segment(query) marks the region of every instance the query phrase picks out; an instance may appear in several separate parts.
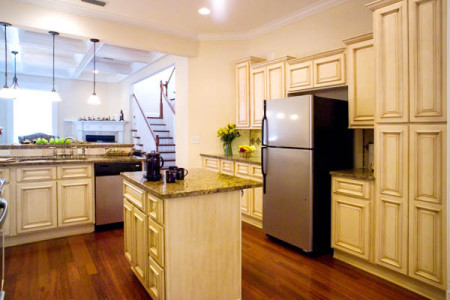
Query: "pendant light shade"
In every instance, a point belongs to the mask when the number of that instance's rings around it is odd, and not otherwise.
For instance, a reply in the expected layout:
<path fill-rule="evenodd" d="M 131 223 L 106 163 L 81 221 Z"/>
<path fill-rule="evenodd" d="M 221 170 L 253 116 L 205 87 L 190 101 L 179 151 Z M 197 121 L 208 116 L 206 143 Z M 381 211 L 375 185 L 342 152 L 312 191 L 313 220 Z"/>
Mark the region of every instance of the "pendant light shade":
<path fill-rule="evenodd" d="M 97 74 L 96 65 L 96 43 L 100 42 L 99 41 L 98 39 L 91 39 L 90 41 L 94 43 L 93 51 L 94 51 L 93 61 L 94 65 L 93 76 L 93 94 L 88 98 L 87 103 L 93 105 L 100 105 L 101 103 L 99 98 L 96 94 L 96 72 Z"/>
<path fill-rule="evenodd" d="M 8 77 L 7 72 L 8 63 L 7 62 L 8 55 L 7 48 L 7 27 L 11 26 L 11 24 L 4 22 L 0 22 L 0 25 L 4 27 L 4 31 L 5 55 L 5 82 L 4 86 L 0 91 L 0 98 L 5 99 L 13 99 L 15 98 L 14 91 L 8 86 L 7 81 Z"/>
<path fill-rule="evenodd" d="M 11 51 L 11 52 L 14 56 L 14 75 L 12 84 L 10 88 L 9 89 L 10 96 L 15 99 L 20 97 L 21 90 L 20 89 L 18 84 L 17 73 L 17 57 L 18 51 Z"/>
<path fill-rule="evenodd" d="M 53 82 L 52 89 L 52 90 L 50 94 L 50 100 L 53 102 L 61 102 L 62 100 L 60 96 L 56 90 L 55 89 L 55 37 L 59 35 L 59 33 L 54 31 L 49 31 L 49 33 L 52 37 L 53 41 L 53 52 L 52 56 L 53 62 L 52 72 L 53 70 L 52 77 Z"/>

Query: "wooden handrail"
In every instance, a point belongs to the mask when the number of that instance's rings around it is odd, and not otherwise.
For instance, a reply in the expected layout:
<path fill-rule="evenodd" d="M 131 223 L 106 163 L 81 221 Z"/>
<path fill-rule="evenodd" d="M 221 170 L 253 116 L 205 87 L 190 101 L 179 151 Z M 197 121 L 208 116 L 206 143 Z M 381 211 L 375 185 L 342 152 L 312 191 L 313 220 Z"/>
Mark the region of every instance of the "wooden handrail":
<path fill-rule="evenodd" d="M 175 108 L 171 102 L 169 101 L 167 93 L 167 87 L 169 82 L 167 81 L 166 83 L 162 83 L 162 81 L 160 81 L 160 118 L 163 118 L 163 98 L 165 99 L 168 105 L 171 109 L 174 114 L 175 114 Z M 165 93 L 164 91 L 164 87 L 166 88 Z"/>
<path fill-rule="evenodd" d="M 139 101 L 135 95 L 136 94 L 133 94 L 133 98 L 134 98 L 143 117 L 147 125 L 147 126 L 150 131 L 152 136 L 155 141 L 156 147 L 156 152 L 159 152 L 159 135 L 155 135 L 155 134 L 140 104 Z"/>

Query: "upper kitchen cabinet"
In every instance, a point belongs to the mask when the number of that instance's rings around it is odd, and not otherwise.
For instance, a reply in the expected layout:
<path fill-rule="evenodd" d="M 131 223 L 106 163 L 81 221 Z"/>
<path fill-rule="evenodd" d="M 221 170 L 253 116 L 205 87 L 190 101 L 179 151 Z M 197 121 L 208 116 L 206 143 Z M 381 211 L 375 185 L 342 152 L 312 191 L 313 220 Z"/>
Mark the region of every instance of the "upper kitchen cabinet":
<path fill-rule="evenodd" d="M 374 30 L 376 77 L 377 90 L 376 95 L 376 121 L 382 123 L 433 122 L 446 122 L 446 104 L 443 84 L 446 79 L 443 54 L 444 36 L 445 31 L 442 26 L 443 15 L 446 11 L 442 9 L 442 0 L 406 0 L 393 2 L 392 0 L 380 0 L 368 5 L 374 12 Z"/>
<path fill-rule="evenodd" d="M 264 61 L 264 59 L 253 57 L 249 57 L 235 62 L 236 74 L 236 124 L 238 128 L 249 128 L 251 124 L 250 119 L 250 72 L 252 64 L 258 63 Z"/>
<path fill-rule="evenodd" d="M 347 71 L 349 115 L 349 128 L 374 128 L 375 104 L 375 61 L 374 52 L 373 33 L 368 34 L 348 39 L 343 42 L 347 45 L 346 55 L 347 53 Z"/>
<path fill-rule="evenodd" d="M 286 88 L 285 72 L 286 70 L 286 62 L 294 57 L 285 56 L 281 58 L 252 65 L 251 70 L 250 111 L 250 128 L 254 128 L 257 129 L 261 127 L 263 115 L 263 101 L 267 100 L 283 98 L 287 97 Z"/>
<path fill-rule="evenodd" d="M 446 121 L 446 105 L 444 85 L 446 83 L 445 61 L 443 54 L 443 46 L 445 42 L 443 24 L 442 20 L 445 18 L 441 0 L 409 0 L 408 4 L 409 36 L 409 64 L 410 86 L 410 122 L 441 122 Z"/>
<path fill-rule="evenodd" d="M 289 93 L 315 88 L 319 88 L 343 85 L 347 84 L 346 83 L 345 58 L 345 48 L 332 50 L 315 55 L 291 60 L 288 61 L 287 70 L 287 87 Z"/>

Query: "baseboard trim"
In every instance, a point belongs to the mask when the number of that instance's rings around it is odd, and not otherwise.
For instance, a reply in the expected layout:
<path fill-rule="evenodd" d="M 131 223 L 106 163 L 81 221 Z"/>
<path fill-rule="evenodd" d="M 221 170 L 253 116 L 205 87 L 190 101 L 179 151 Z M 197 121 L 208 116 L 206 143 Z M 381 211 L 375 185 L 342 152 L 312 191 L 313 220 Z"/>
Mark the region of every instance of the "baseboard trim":
<path fill-rule="evenodd" d="M 371 263 L 354 256 L 345 253 L 335 249 L 334 252 L 334 258 L 356 267 L 393 283 L 428 298 L 433 299 L 446 299 L 446 291 L 437 288 L 429 285 L 407 276 L 388 269 Z"/>
<path fill-rule="evenodd" d="M 94 231 L 94 224 L 88 224 L 86 225 L 82 225 L 70 227 L 58 228 L 50 230 L 28 233 L 20 234 L 13 236 L 5 237 L 5 247 L 15 246 L 18 245 L 40 241 L 81 234 L 90 233 Z"/>
<path fill-rule="evenodd" d="M 259 220 L 251 217 L 244 214 L 241 214 L 241 220 L 245 222 L 250 224 L 259 228 L 262 228 L 262 220 Z"/>

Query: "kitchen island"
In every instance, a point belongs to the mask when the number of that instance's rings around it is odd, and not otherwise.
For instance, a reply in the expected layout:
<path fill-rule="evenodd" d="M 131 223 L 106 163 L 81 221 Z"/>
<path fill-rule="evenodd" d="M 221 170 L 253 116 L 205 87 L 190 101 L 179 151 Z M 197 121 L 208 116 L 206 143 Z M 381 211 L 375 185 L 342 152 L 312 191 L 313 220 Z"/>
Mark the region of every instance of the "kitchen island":
<path fill-rule="evenodd" d="M 193 169 L 185 179 L 170 185 L 162 181 L 150 183 L 143 178 L 144 172 L 121 173 L 124 179 L 124 216 L 125 256 L 130 263 L 133 271 L 153 299 L 241 299 L 241 231 L 240 198 L 241 190 L 262 186 L 262 183 L 201 169 Z"/>

